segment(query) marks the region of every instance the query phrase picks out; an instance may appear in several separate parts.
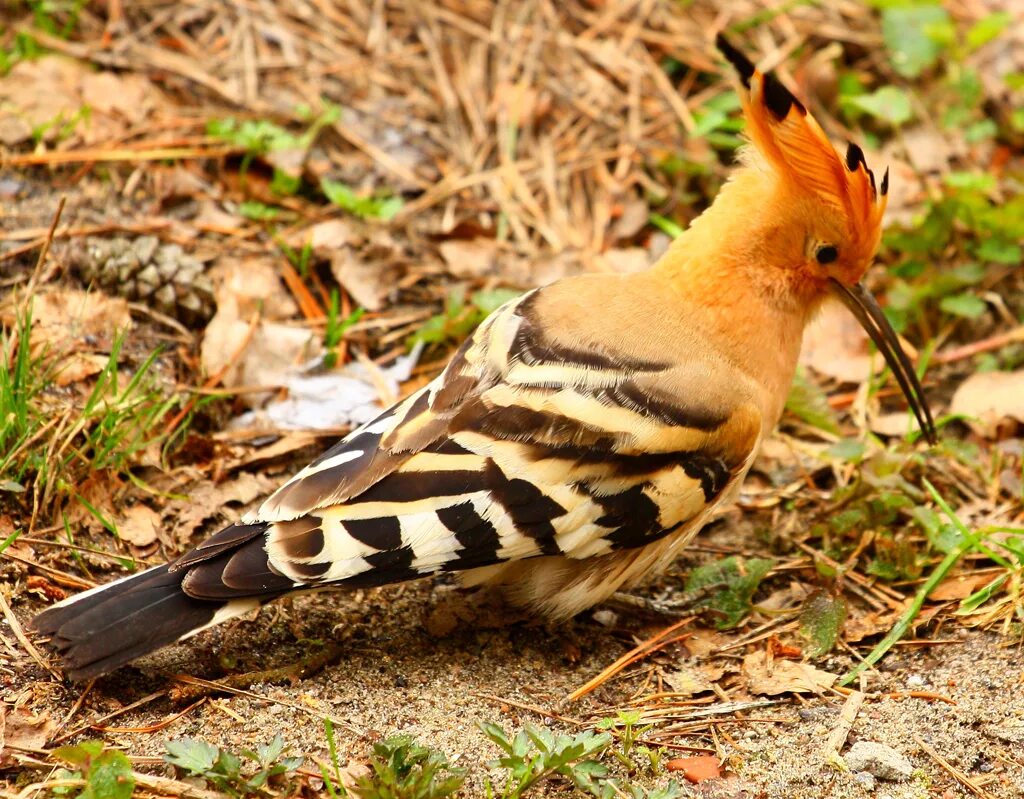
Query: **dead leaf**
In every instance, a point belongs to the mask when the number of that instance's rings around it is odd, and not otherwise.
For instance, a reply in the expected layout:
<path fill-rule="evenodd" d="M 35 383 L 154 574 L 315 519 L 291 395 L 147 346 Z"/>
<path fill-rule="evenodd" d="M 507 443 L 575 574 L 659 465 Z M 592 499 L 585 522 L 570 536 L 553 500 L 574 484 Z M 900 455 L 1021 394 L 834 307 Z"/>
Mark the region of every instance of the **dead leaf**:
<path fill-rule="evenodd" d="M 908 432 L 921 430 L 919 424 L 914 416 L 909 412 L 896 412 L 873 415 L 869 420 L 869 426 L 872 432 L 885 436 L 899 438 L 906 436 Z"/>
<path fill-rule="evenodd" d="M 236 478 L 217 484 L 205 480 L 189 492 L 189 498 L 170 502 L 166 509 L 167 517 L 173 517 L 173 523 L 164 522 L 163 529 L 168 530 L 172 541 L 176 548 L 185 545 L 191 545 L 193 533 L 207 520 L 221 513 L 226 506 L 233 505 L 246 506 L 262 494 L 268 493 L 279 485 L 279 480 L 263 474 L 246 473 L 239 474 Z"/>
<path fill-rule="evenodd" d="M 704 663 L 693 665 L 685 665 L 678 669 L 668 672 L 663 675 L 664 680 L 674 692 L 690 696 L 708 692 L 714 690 L 714 684 L 725 674 L 725 667 L 717 663 Z"/>
<path fill-rule="evenodd" d="M 315 255 L 322 257 L 329 257 L 335 251 L 345 246 L 351 246 L 362 241 L 362 237 L 355 231 L 351 222 L 343 219 L 331 219 L 314 225 L 307 231 L 308 239 Z"/>
<path fill-rule="evenodd" d="M 3 730 L 3 748 L 0 748 L 0 763 L 4 762 L 4 756 L 8 749 L 14 748 L 36 752 L 43 749 L 56 728 L 56 724 L 47 711 L 36 715 L 31 714 L 23 708 L 15 707 L 6 717 Z"/>
<path fill-rule="evenodd" d="M 63 387 L 97 374 L 105 367 L 109 360 L 109 356 L 93 353 L 73 352 L 62 360 L 54 376 L 54 381 L 56 385 Z"/>
<path fill-rule="evenodd" d="M 497 263 L 498 242 L 492 238 L 479 237 L 471 239 L 453 239 L 442 242 L 438 249 L 449 271 L 453 276 L 463 279 L 479 278 L 493 274 Z"/>
<path fill-rule="evenodd" d="M 977 372 L 968 377 L 957 389 L 951 401 L 950 413 L 961 414 L 976 420 L 975 426 L 981 434 L 991 437 L 995 437 L 1001 422 L 1008 418 L 1024 425 L 1024 369 L 1011 372 Z"/>
<path fill-rule="evenodd" d="M 285 399 L 272 402 L 261 410 L 243 414 L 231 423 L 232 427 L 268 427 L 276 430 L 289 429 L 328 429 L 353 427 L 371 421 L 387 403 L 381 403 L 382 388 L 387 390 L 388 398 L 398 397 L 400 383 L 407 380 L 419 356 L 419 348 L 411 353 L 400 357 L 393 364 L 385 369 L 356 362 L 326 374 L 305 375 L 294 373 L 283 376 L 281 385 L 287 388 L 289 394 Z"/>
<path fill-rule="evenodd" d="M 89 64 L 59 55 L 49 54 L 42 57 L 18 61 L 0 84 L 0 107 L 22 120 L 41 135 L 43 141 L 53 143 L 59 140 L 65 145 L 73 138 L 87 145 L 121 139 L 130 128 L 146 118 L 154 109 L 166 102 L 162 93 L 143 75 L 129 72 L 94 71 Z"/>
<path fill-rule="evenodd" d="M 633 238 L 647 225 L 650 218 L 650 208 L 647 202 L 640 198 L 633 198 L 623 203 L 620 214 L 611 227 L 610 236 L 611 241 L 620 241 Z"/>
<path fill-rule="evenodd" d="M 896 622 L 900 614 L 900 610 L 881 613 L 873 612 L 859 615 L 854 608 L 851 608 L 851 613 L 844 626 L 843 635 L 843 640 L 848 643 L 857 643 L 869 637 L 879 635 L 889 631 Z"/>
<path fill-rule="evenodd" d="M 93 113 L 116 114 L 133 123 L 138 123 L 146 117 L 154 104 L 157 94 L 153 85 L 140 73 L 106 71 L 88 72 L 81 77 L 78 88 L 82 99 L 90 108 Z"/>
<path fill-rule="evenodd" d="M 337 281 L 352 297 L 360 305 L 371 311 L 378 311 L 383 307 L 385 299 L 394 287 L 395 279 L 395 269 L 380 260 L 370 260 L 355 253 L 351 248 L 346 247 L 332 253 L 330 261 L 331 271 Z"/>
<path fill-rule="evenodd" d="M 322 349 L 318 339 L 313 332 L 305 328 L 264 321 L 258 322 L 250 337 L 250 324 L 239 317 L 238 301 L 226 296 L 214 317 L 207 326 L 200 350 L 201 364 L 207 375 L 213 375 L 225 370 L 221 381 L 224 386 L 266 386 L 268 390 L 284 385 L 308 363 L 320 357 Z M 251 407 L 257 407 L 266 401 L 267 394 L 247 393 L 240 398 Z"/>
<path fill-rule="evenodd" d="M 800 359 L 800 363 L 813 369 L 816 373 L 847 383 L 859 384 L 869 376 L 872 361 L 869 347 L 870 339 L 849 311 L 838 302 L 829 301 L 823 305 L 818 315 L 805 329 Z M 875 365 L 879 371 L 885 364 L 880 357 Z"/>
<path fill-rule="evenodd" d="M 291 319 L 298 313 L 297 305 L 282 284 L 276 259 L 264 256 L 244 257 L 240 259 L 232 255 L 220 258 L 210 269 L 209 276 L 215 287 L 214 292 L 218 310 L 226 306 L 228 312 L 237 317 L 247 318 L 258 309 L 264 319 L 273 320 Z M 237 307 L 231 308 L 233 302 Z"/>
<path fill-rule="evenodd" d="M 959 575 L 948 578 L 938 585 L 928 596 L 929 600 L 936 601 L 952 601 L 964 599 L 993 579 L 992 574 L 976 574 L 974 575 Z"/>
<path fill-rule="evenodd" d="M 137 547 L 145 547 L 154 543 L 157 539 L 161 520 L 160 515 L 144 504 L 139 504 L 127 509 L 117 524 L 118 531 L 120 538 Z"/>
<path fill-rule="evenodd" d="M 742 671 L 747 680 L 748 689 L 752 694 L 773 696 L 785 693 L 820 693 L 834 684 L 839 677 L 815 668 L 809 664 L 789 660 L 775 659 L 769 663 L 766 651 L 761 650 L 745 656 Z"/>
<path fill-rule="evenodd" d="M 685 779 L 694 784 L 700 783 L 706 780 L 722 777 L 721 761 L 714 755 L 704 755 L 671 759 L 664 764 L 668 771 L 676 771 L 681 772 Z"/>
<path fill-rule="evenodd" d="M 33 298 L 31 344 L 34 352 L 40 352 L 45 348 L 57 353 L 68 352 L 81 342 L 90 341 L 90 347 L 104 348 L 110 344 L 117 332 L 131 328 L 131 318 L 127 300 L 108 296 L 99 290 L 85 291 L 74 289 L 59 289 L 40 292 Z"/>
<path fill-rule="evenodd" d="M 694 629 L 682 644 L 689 656 L 695 659 L 705 658 L 720 650 L 730 639 L 713 629 L 699 627 Z"/>

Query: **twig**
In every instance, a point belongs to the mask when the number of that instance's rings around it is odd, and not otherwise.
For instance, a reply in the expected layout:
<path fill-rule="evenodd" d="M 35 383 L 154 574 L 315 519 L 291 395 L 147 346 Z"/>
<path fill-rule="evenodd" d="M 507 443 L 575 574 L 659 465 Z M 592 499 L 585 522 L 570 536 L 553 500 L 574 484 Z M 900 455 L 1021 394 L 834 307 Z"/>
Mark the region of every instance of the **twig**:
<path fill-rule="evenodd" d="M 76 714 L 95 685 L 96 678 L 92 678 L 87 684 L 69 711 L 53 732 L 55 733 L 65 728 Z"/>
<path fill-rule="evenodd" d="M 983 799 L 995 799 L 995 797 L 972 780 L 963 772 L 956 768 L 944 758 L 933 748 L 915 734 L 913 734 L 915 742 L 944 769 L 966 788 L 977 796 Z"/>
<path fill-rule="evenodd" d="M 204 697 L 222 690 L 245 688 L 257 683 L 278 683 L 306 678 L 318 672 L 339 657 L 346 650 L 341 644 L 329 644 L 322 649 L 298 661 L 274 668 L 229 675 L 218 681 L 207 681 L 189 677 L 183 681 L 187 685 L 174 687 L 171 692 L 171 700 L 177 704 L 199 697 Z"/>
<path fill-rule="evenodd" d="M 98 725 L 92 725 L 93 729 L 107 733 L 151 733 L 160 731 L 208 701 L 208 697 L 204 696 L 181 711 L 170 716 L 158 722 L 141 727 L 113 727 Z"/>
<path fill-rule="evenodd" d="M 982 340 L 973 342 L 938 353 L 931 358 L 932 365 L 946 364 L 971 357 L 975 355 L 999 349 L 1009 344 L 1017 342 L 1024 341 L 1024 324 L 1007 332 L 995 335 Z"/>
<path fill-rule="evenodd" d="M 593 678 L 567 696 L 566 701 L 573 702 L 595 689 L 628 666 L 644 657 L 657 651 L 671 643 L 680 640 L 689 634 L 668 639 L 670 634 L 693 621 L 695 617 L 691 616 L 683 619 L 663 630 L 654 636 L 641 643 L 619 658 Z"/>
<path fill-rule="evenodd" d="M 58 681 L 62 681 L 62 676 L 46 662 L 25 634 L 22 627 L 2 594 L 0 594 L 0 608 L 15 636 L 29 655 Z"/>
<path fill-rule="evenodd" d="M 66 203 L 66 196 L 62 195 L 59 200 L 58 205 L 41 247 L 34 270 L 27 287 L 27 291 L 30 297 L 37 286 L 42 269 L 46 261 L 54 236 L 55 231 L 57 227 Z"/>
<path fill-rule="evenodd" d="M 541 716 L 577 726 L 584 726 L 584 722 L 580 720 L 564 716 L 542 708 L 513 700 L 484 693 L 472 693 L 473 696 L 501 704 L 507 705 L 531 712 Z"/>
<path fill-rule="evenodd" d="M 106 721 L 134 710 L 157 699 L 161 698 L 167 695 L 168 691 L 165 689 L 160 691 L 149 694 L 130 704 L 105 715 L 93 721 L 82 725 L 53 739 L 49 742 L 55 744 L 71 738 Z"/>
<path fill-rule="evenodd" d="M 323 718 L 328 718 L 335 724 L 346 728 L 358 736 L 363 736 L 363 732 L 350 722 L 293 702 L 277 699 L 250 691 L 237 688 L 220 681 L 212 681 L 186 675 L 174 675 L 175 680 L 181 683 L 207 687 L 213 692 L 223 692 L 235 695 L 244 696 L 261 701 L 288 707 L 313 717 L 322 722 Z"/>
<path fill-rule="evenodd" d="M 842 708 L 836 726 L 825 743 L 825 754 L 827 759 L 833 759 L 838 757 L 841 750 L 853 725 L 865 698 L 865 693 L 858 691 L 853 691 L 847 698 Z"/>
<path fill-rule="evenodd" d="M 0 158 L 0 166 L 7 167 L 66 164 L 84 162 L 142 162 L 222 157 L 243 151 L 240 147 L 219 145 L 205 148 L 201 147 L 171 147 L 146 150 L 116 149 L 103 149 L 99 148 L 41 153 L 31 153 Z"/>

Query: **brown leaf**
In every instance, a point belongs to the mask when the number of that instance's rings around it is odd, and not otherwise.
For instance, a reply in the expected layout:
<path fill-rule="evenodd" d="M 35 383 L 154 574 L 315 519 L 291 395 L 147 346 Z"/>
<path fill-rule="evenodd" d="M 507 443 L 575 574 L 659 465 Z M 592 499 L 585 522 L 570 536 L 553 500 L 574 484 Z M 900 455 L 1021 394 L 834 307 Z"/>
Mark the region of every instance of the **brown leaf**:
<path fill-rule="evenodd" d="M 353 224 L 349 220 L 339 219 L 331 219 L 314 225 L 307 231 L 308 239 L 316 255 L 323 257 L 328 257 L 335 251 L 345 246 L 351 246 L 362 241 L 362 237 L 355 231 Z"/>
<path fill-rule="evenodd" d="M 674 692 L 687 695 L 694 695 L 714 690 L 714 684 L 725 674 L 725 667 L 716 663 L 703 663 L 698 665 L 685 665 L 678 669 L 668 672 L 663 675 L 664 680 Z"/>
<path fill-rule="evenodd" d="M 721 761 L 715 756 L 707 755 L 672 759 L 666 762 L 665 766 L 668 771 L 679 771 L 690 782 L 696 784 L 707 780 L 722 777 Z"/>
<path fill-rule="evenodd" d="M 453 276 L 463 279 L 478 278 L 494 274 L 499 244 L 492 238 L 478 237 L 471 239 L 453 239 L 442 242 L 438 249 L 450 272 Z"/>
<path fill-rule="evenodd" d="M 844 625 L 843 634 L 843 640 L 848 643 L 860 642 L 866 638 L 888 632 L 898 619 L 901 611 L 887 611 L 882 614 L 874 612 L 863 614 L 859 614 L 851 607 L 851 614 Z"/>
<path fill-rule="evenodd" d="M 968 377 L 957 389 L 951 401 L 950 412 L 954 414 L 962 414 L 977 420 L 974 426 L 979 428 L 979 432 L 990 437 L 994 437 L 1001 422 L 1008 418 L 1024 424 L 1024 369 L 1011 372 L 977 372 Z"/>
<path fill-rule="evenodd" d="M 818 374 L 836 379 L 841 382 L 859 384 L 870 375 L 871 359 L 868 336 L 847 309 L 837 302 L 826 302 L 817 317 L 805 329 L 800 359 L 800 363 L 810 367 Z M 874 367 L 879 371 L 885 364 L 879 357 Z"/>
<path fill-rule="evenodd" d="M 303 364 L 319 356 L 322 350 L 316 336 L 308 329 L 267 321 L 258 322 L 250 337 L 248 322 L 239 317 L 238 303 L 226 297 L 206 329 L 200 350 L 201 363 L 207 375 L 217 374 L 226 369 L 221 382 L 227 387 L 241 386 L 265 386 L 269 389 L 286 384 L 288 376 L 298 372 Z M 266 395 L 258 393 L 246 393 L 240 398 L 252 408 L 265 402 Z"/>
<path fill-rule="evenodd" d="M 4 755 L 8 749 L 15 748 L 32 751 L 42 750 L 57 726 L 47 711 L 36 715 L 31 714 L 23 708 L 15 707 L 7 716 L 3 727 L 2 746 L 0 750 L 0 762 L 4 762 Z"/>
<path fill-rule="evenodd" d="M 45 348 L 58 353 L 70 350 L 81 342 L 95 340 L 109 346 L 117 330 L 128 330 L 131 326 L 131 318 L 127 300 L 108 296 L 99 290 L 85 291 L 74 289 L 57 289 L 38 293 L 33 299 L 31 345 L 34 352 L 40 352 Z"/>
<path fill-rule="evenodd" d="M 951 601 L 964 599 L 985 585 L 993 579 L 993 574 L 977 574 L 973 575 L 959 575 L 948 578 L 938 585 L 928 596 L 929 600 L 936 601 Z"/>
<path fill-rule="evenodd" d="M 227 505 L 236 504 L 244 507 L 261 495 L 269 492 L 279 484 L 279 480 L 263 474 L 241 473 L 235 478 L 217 485 L 211 482 L 203 482 L 189 492 L 188 499 L 171 501 L 167 507 L 168 515 L 174 517 L 173 523 L 165 524 L 163 528 L 168 531 L 168 539 L 175 548 L 191 544 L 192 535 L 206 520 L 219 515 Z"/>
<path fill-rule="evenodd" d="M 748 688 L 752 694 L 772 696 L 787 693 L 820 693 L 834 684 L 838 677 L 807 664 L 788 660 L 774 660 L 769 663 L 766 651 L 761 650 L 750 654 L 744 657 L 742 671 L 747 680 Z"/>
<path fill-rule="evenodd" d="M 394 287 L 396 270 L 380 260 L 368 260 L 347 247 L 332 253 L 330 261 L 331 271 L 337 281 L 352 297 L 360 305 L 371 311 L 378 311 L 383 307 L 385 298 Z"/>
<path fill-rule="evenodd" d="M 237 318 L 246 318 L 259 309 L 263 318 L 271 320 L 283 320 L 293 318 L 298 310 L 295 302 L 282 285 L 276 259 L 263 256 L 244 257 L 240 259 L 232 255 L 220 258 L 210 270 L 210 278 L 215 286 L 215 296 L 219 311 L 222 307 Z"/>
<path fill-rule="evenodd" d="M 161 520 L 160 515 L 144 504 L 138 504 L 126 510 L 124 514 L 117 524 L 118 531 L 120 538 L 137 547 L 147 547 L 157 540 Z"/>

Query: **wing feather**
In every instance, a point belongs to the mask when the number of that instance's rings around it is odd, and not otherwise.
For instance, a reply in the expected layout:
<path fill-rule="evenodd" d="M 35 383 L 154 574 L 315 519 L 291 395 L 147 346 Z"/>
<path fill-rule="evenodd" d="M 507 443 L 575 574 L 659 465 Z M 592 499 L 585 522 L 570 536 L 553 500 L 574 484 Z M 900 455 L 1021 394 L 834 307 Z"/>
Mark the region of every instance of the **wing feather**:
<path fill-rule="evenodd" d="M 183 584 L 190 595 L 223 598 L 255 590 L 339 582 L 354 585 L 377 585 L 442 571 L 462 571 L 543 555 L 577 560 L 647 546 L 706 514 L 744 473 L 760 434 L 760 413 L 751 401 L 721 404 L 722 387 L 707 388 L 713 370 L 701 359 L 664 358 L 637 351 L 626 341 L 606 343 L 558 338 L 544 320 L 543 289 L 505 305 L 484 322 L 437 379 L 342 439 L 270 496 L 245 524 L 223 531 L 172 567 L 191 569 Z"/>

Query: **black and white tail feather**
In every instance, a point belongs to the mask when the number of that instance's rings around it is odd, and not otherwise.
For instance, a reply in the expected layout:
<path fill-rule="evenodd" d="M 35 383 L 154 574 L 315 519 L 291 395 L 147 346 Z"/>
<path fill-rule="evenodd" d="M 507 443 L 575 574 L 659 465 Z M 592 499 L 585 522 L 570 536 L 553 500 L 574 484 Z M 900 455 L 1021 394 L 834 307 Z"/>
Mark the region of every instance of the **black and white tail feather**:
<path fill-rule="evenodd" d="M 712 402 L 701 397 L 742 397 L 741 378 L 727 374 L 711 382 L 712 370 L 697 359 L 688 366 L 647 353 L 667 351 L 655 341 L 600 343 L 585 296 L 592 283 L 582 277 L 578 286 L 563 284 L 532 292 L 503 306 L 482 325 L 437 379 L 344 438 L 270 496 L 255 513 L 218 533 L 176 561 L 78 595 L 38 615 L 33 626 L 50 637 L 72 679 L 89 679 L 286 593 L 328 586 L 378 586 L 447 571 L 468 572 L 467 582 L 510 582 L 517 599 L 553 616 L 567 616 L 593 604 L 652 566 L 652 547 L 671 534 L 683 544 L 746 470 L 760 432 L 761 415 L 752 404 Z M 580 316 L 556 327 L 572 331 L 571 337 L 552 333 L 543 306 L 550 297 L 551 307 Z M 628 549 L 637 558 L 612 558 Z"/>

